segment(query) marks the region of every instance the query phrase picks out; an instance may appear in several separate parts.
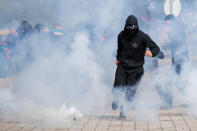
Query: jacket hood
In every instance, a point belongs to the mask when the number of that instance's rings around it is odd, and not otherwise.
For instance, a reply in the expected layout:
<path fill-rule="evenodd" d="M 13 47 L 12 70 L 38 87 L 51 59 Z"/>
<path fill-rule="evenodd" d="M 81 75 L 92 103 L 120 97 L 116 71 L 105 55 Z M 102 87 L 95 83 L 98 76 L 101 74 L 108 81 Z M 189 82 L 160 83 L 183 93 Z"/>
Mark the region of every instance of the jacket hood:
<path fill-rule="evenodd" d="M 126 21 L 126 25 L 134 25 L 138 26 L 138 23 L 137 18 L 133 15 L 131 15 L 127 17 Z"/>
<path fill-rule="evenodd" d="M 126 35 L 128 39 L 130 39 L 138 32 L 139 28 L 137 18 L 133 15 L 131 15 L 127 17 L 126 22 L 124 29 L 125 35 Z M 126 29 L 128 28 L 126 27 L 130 25 L 134 25 L 138 28 L 132 29 L 134 30 L 128 29 Z"/>

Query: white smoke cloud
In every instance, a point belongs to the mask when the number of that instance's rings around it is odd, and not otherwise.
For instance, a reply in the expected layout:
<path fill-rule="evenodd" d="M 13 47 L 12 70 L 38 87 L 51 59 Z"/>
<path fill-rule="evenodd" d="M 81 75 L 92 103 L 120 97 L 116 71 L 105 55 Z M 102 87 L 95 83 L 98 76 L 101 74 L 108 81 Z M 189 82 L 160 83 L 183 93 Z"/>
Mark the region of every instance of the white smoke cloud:
<path fill-rule="evenodd" d="M 83 1 L 75 0 L 73 1 L 60 1 L 54 4 L 53 11 L 47 12 L 46 10 L 37 16 L 33 15 L 36 9 L 41 10 L 35 6 L 30 6 L 32 2 L 28 3 L 17 2 L 24 10 L 29 9 L 29 14 L 22 12 L 19 20 L 26 19 L 33 23 L 37 23 L 42 22 L 47 24 L 52 23 L 60 23 L 65 29 L 65 35 L 59 40 L 54 42 L 44 36 L 33 36 L 27 39 L 22 42 L 25 50 L 27 45 L 32 48 L 33 62 L 19 64 L 27 66 L 24 70 L 12 76 L 13 82 L 13 89 L 0 88 L 0 114 L 6 119 L 17 119 L 24 122 L 45 123 L 55 124 L 71 120 L 76 113 L 81 117 L 81 113 L 87 115 L 105 110 L 106 106 L 111 103 L 111 90 L 113 83 L 115 71 L 114 58 L 113 54 L 116 50 L 117 46 L 117 36 L 119 32 L 124 26 L 125 18 L 132 13 L 138 17 L 146 11 L 136 7 L 140 5 L 137 1 L 133 2 L 117 0 L 102 1 L 93 1 L 89 0 Z M 145 75 L 136 95 L 136 98 L 133 104 L 136 110 L 136 120 L 144 120 L 153 121 L 158 119 L 159 110 L 163 103 L 155 89 L 158 84 L 162 86 L 165 90 L 174 89 L 180 82 L 176 74 L 172 71 L 170 66 L 166 67 L 160 66 L 157 72 L 150 72 L 150 75 Z M 188 87 L 184 94 L 187 99 L 186 103 L 196 107 L 195 96 L 195 70 L 191 68 L 180 76 L 187 82 L 182 82 Z M 161 46 L 162 42 L 157 36 L 159 31 L 162 31 L 164 23 L 158 20 L 153 23 L 147 31 L 156 43 Z M 53 2 L 42 0 L 40 6 L 44 9 L 51 6 Z M 110 33 L 109 37 L 102 41 L 99 38 L 107 29 Z M 12 22 L 11 27 L 16 26 L 17 17 Z M 93 31 L 87 28 L 88 24 L 94 26 Z M 18 61 L 23 56 L 19 55 L 15 60 Z M 197 41 L 193 38 L 188 38 L 192 41 Z M 143 28 L 144 24 L 140 24 L 140 28 Z M 95 35 L 93 40 L 91 34 L 93 33 Z M 26 9 L 23 5 L 28 5 Z M 187 72 L 192 72 L 189 76 Z M 35 19 L 31 20 L 30 16 Z M 52 18 L 48 19 L 50 15 Z M 54 9 L 57 6 L 57 10 Z M 192 111 L 195 111 L 195 107 Z"/>

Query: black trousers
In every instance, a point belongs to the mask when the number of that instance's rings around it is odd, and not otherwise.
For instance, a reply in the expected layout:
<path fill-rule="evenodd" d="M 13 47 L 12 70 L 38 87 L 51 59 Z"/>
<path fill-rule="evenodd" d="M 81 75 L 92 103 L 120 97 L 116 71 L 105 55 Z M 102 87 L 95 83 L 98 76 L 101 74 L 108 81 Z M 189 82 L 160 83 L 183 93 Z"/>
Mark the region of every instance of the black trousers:
<path fill-rule="evenodd" d="M 182 68 L 183 60 L 175 61 L 175 59 L 176 58 L 172 57 L 172 66 L 175 68 L 175 72 L 179 75 L 181 72 Z"/>
<path fill-rule="evenodd" d="M 132 101 L 133 98 L 137 90 L 137 88 L 138 86 L 144 71 L 143 66 L 142 66 L 135 68 L 126 68 L 124 67 L 120 64 L 119 64 L 116 71 L 114 85 L 112 90 L 112 94 L 116 97 L 120 97 L 116 95 L 120 93 L 118 92 L 125 92 L 125 97 L 127 101 Z"/>

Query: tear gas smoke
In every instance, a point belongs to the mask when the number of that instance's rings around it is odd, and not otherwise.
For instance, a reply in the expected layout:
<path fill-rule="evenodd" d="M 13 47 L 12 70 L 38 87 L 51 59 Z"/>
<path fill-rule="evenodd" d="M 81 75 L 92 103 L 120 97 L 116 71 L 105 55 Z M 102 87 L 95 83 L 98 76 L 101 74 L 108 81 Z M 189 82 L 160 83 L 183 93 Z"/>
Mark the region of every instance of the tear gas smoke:
<path fill-rule="evenodd" d="M 157 19 L 148 24 L 143 21 L 140 16 L 145 15 L 145 4 L 147 1 L 142 2 L 122 0 L 111 0 L 107 1 L 101 0 L 96 2 L 88 0 L 82 2 L 78 0 L 70 1 L 55 1 L 41 0 L 35 4 L 33 1 L 16 1 L 4 1 L 4 6 L 0 6 L 4 11 L 0 16 L 3 20 L 1 25 L 3 28 L 12 27 L 16 27 L 16 23 L 25 19 L 34 24 L 40 22 L 46 25 L 54 24 L 61 24 L 65 30 L 64 35 L 56 41 L 52 41 L 50 35 L 36 34 L 24 39 L 18 43 L 17 48 L 21 50 L 14 58 L 23 69 L 12 76 L 13 87 L 11 90 L 6 88 L 0 88 L 0 113 L 2 118 L 11 120 L 15 119 L 26 122 L 40 123 L 44 122 L 52 124 L 63 123 L 70 120 L 76 115 L 79 117 L 95 113 L 101 112 L 106 109 L 107 105 L 111 104 L 111 89 L 113 84 L 114 74 L 116 66 L 114 64 L 115 58 L 113 55 L 117 48 L 117 36 L 124 26 L 125 18 L 132 13 L 138 17 L 141 29 L 145 30 L 160 47 L 166 42 L 158 37 L 158 34 L 162 34 L 164 22 L 160 22 L 164 20 L 164 14 L 159 8 L 163 6 L 163 2 L 153 1 L 155 8 L 152 8 L 152 17 Z M 145 74 L 142 82 L 137 92 L 135 101 L 131 103 L 136 111 L 137 120 L 145 120 L 152 121 L 156 120 L 161 106 L 165 105 L 156 92 L 154 88 L 158 85 L 165 90 L 174 90 L 181 81 L 187 88 L 183 93 L 187 103 L 196 109 L 197 105 L 195 101 L 195 78 L 196 72 L 194 68 L 186 68 L 179 78 L 172 70 L 170 65 L 167 66 L 161 66 L 153 71 Z M 187 38 L 187 42 L 189 42 L 189 47 L 192 49 L 196 41 L 194 36 L 195 32 L 191 34 L 191 28 L 197 20 L 184 14 L 183 20 L 186 26 Z M 32 61 L 23 61 L 24 55 L 26 51 L 31 52 Z M 192 12 L 192 10 L 184 8 L 184 12 Z M 108 36 L 101 39 L 102 34 L 108 34 Z M 6 13 L 6 11 L 10 19 L 5 19 Z M 145 65 L 145 70 L 149 68 Z M 19 8 L 10 8 L 16 6 Z M 188 72 L 192 72 L 190 75 Z M 168 54 L 167 50 L 165 53 Z"/>

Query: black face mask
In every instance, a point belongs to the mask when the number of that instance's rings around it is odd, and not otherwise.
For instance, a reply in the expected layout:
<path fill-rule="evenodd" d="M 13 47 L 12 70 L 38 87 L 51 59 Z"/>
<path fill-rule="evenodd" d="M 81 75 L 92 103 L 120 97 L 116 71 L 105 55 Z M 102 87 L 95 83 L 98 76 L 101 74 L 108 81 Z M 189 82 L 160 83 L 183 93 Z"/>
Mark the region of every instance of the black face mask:
<path fill-rule="evenodd" d="M 137 32 L 139 30 L 137 18 L 135 16 L 132 15 L 128 16 L 128 17 L 126 21 L 126 23 L 124 29 L 125 35 L 127 39 L 131 39 Z"/>
<path fill-rule="evenodd" d="M 133 37 L 137 32 L 138 30 L 138 26 L 136 25 L 126 25 L 124 29 L 126 36 L 129 38 Z"/>

